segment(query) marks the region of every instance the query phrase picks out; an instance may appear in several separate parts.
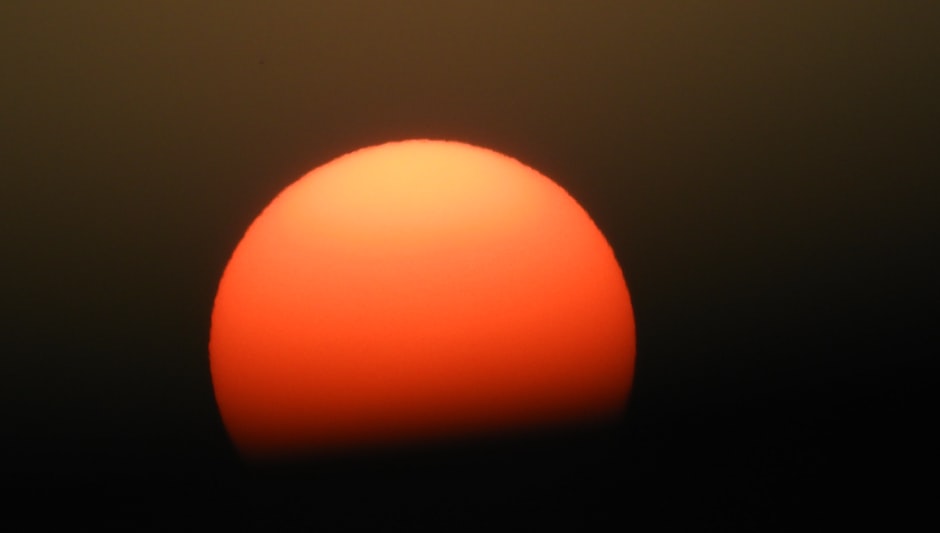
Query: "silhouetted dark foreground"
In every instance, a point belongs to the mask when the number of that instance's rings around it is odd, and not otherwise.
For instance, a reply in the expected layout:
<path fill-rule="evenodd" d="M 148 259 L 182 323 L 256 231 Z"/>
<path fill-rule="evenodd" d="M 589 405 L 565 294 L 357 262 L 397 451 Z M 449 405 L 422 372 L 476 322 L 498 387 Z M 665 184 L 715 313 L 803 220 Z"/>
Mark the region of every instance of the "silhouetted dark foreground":
<path fill-rule="evenodd" d="M 926 430 L 912 423 L 911 399 L 927 400 L 927 388 L 906 391 L 904 405 L 876 390 L 853 397 L 870 402 L 867 410 L 841 403 L 821 390 L 803 389 L 793 403 L 782 404 L 754 394 L 747 405 L 705 406 L 644 419 L 638 405 L 620 425 L 485 439 L 474 442 L 317 458 L 301 463 L 248 467 L 220 440 L 214 451 L 144 449 L 77 454 L 66 464 L 35 462 L 32 469 L 18 468 L 8 482 L 19 489 L 17 500 L 29 505 L 13 506 L 37 524 L 48 522 L 161 530 L 194 527 L 230 527 L 259 531 L 309 527 L 333 530 L 349 527 L 548 526 L 584 527 L 591 530 L 639 526 L 651 531 L 680 526 L 704 530 L 785 530 L 828 524 L 833 526 L 881 521 L 900 525 L 921 517 L 927 501 L 910 483 L 928 472 Z"/>

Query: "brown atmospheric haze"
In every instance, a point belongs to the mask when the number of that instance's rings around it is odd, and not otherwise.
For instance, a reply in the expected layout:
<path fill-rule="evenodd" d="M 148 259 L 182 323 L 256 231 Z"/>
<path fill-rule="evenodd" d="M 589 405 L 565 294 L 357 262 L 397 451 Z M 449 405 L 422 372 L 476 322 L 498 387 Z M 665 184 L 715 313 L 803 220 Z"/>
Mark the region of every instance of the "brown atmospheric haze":
<path fill-rule="evenodd" d="M 936 462 L 937 328 L 940 173 L 940 2 L 866 0 L 728 1 L 538 0 L 232 0 L 228 1 L 0 0 L 0 412 L 0 443 L 11 511 L 26 512 L 34 530 L 47 518 L 95 530 L 120 514 L 122 529 L 332 529 L 385 530 L 439 516 L 443 532 L 474 516 L 487 531 L 515 512 L 520 529 L 750 531 L 802 530 L 827 515 L 833 531 L 871 525 L 874 514 L 896 521 L 884 530 L 911 530 L 932 519 Z M 317 461 L 286 485 L 276 478 L 255 479 L 229 435 L 256 434 L 251 417 L 235 419 L 209 363 L 213 308 L 227 264 L 264 207 L 306 173 L 357 149 L 408 139 L 454 140 L 506 154 L 553 180 L 587 212 L 617 260 L 635 313 L 636 355 L 628 406 L 607 430 L 533 432 L 532 438 L 480 441 L 345 467 Z M 457 389 L 448 403 L 395 423 L 428 428 L 458 410 L 479 418 L 509 390 L 495 386 L 471 408 Z M 356 338 L 361 354 L 387 345 L 415 350 L 407 329 L 428 314 L 416 307 L 398 318 L 401 329 Z M 454 330 L 442 329 L 432 341 L 493 364 Z M 355 271 L 362 288 L 386 276 L 407 287 L 406 270 Z M 343 408 L 374 419 L 382 405 L 355 404 L 351 395 Z M 497 328 L 482 307 L 464 306 L 446 313 L 480 312 L 478 329 Z M 296 428 L 311 443 L 326 429 Z M 301 315 L 271 327 L 303 328 Z M 95 503 L 70 513 L 78 494 Z M 520 334 L 502 339 L 508 344 L 538 337 Z M 380 305 L 404 305 L 407 299 L 381 298 Z M 334 320 L 354 311 L 336 304 Z M 626 394 L 619 380 L 609 398 Z"/>

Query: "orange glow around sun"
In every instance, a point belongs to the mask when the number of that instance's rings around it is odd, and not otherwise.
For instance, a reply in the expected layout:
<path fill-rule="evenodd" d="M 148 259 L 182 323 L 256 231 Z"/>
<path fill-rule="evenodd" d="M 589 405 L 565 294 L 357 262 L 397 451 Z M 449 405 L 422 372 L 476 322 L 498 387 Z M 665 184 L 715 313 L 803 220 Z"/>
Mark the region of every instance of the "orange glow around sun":
<path fill-rule="evenodd" d="M 416 140 L 384 144 L 352 152 L 308 173 L 277 196 L 249 227 L 223 272 L 214 305 L 209 346 L 213 387 L 224 423 L 240 454 L 249 459 L 275 458 L 338 448 L 474 434 L 614 415 L 624 407 L 632 382 L 635 352 L 634 320 L 629 294 L 611 247 L 585 211 L 562 188 L 533 169 L 497 152 L 456 142 Z"/>

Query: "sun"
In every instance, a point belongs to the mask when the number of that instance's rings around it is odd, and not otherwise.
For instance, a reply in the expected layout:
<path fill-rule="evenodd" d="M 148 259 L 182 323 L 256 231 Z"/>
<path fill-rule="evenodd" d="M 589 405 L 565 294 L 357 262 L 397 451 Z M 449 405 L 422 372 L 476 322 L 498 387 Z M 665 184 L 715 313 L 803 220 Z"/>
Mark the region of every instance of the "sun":
<path fill-rule="evenodd" d="M 611 247 L 584 209 L 556 183 L 519 161 L 488 149 L 451 141 L 411 140 L 369 147 L 349 153 L 311 171 L 280 193 L 252 223 L 230 258 L 220 281 L 212 313 L 209 349 L 213 386 L 223 422 L 239 452 L 249 460 L 287 457 L 352 446 L 373 446 L 534 427 L 616 415 L 623 409 L 632 385 L 635 354 L 634 316 L 627 285 Z"/>

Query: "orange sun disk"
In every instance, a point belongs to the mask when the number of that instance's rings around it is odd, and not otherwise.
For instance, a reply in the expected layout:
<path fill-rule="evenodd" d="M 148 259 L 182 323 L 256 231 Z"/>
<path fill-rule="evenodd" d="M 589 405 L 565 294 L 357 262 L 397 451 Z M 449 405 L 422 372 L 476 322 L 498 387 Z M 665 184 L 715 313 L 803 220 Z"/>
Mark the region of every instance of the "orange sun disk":
<path fill-rule="evenodd" d="M 221 277 L 213 311 L 209 348 L 213 387 L 224 423 L 239 452 L 248 459 L 279 458 L 329 449 L 482 433 L 615 415 L 623 408 L 632 384 L 635 352 L 634 320 L 629 294 L 613 251 L 585 211 L 558 185 L 521 162 L 489 150 L 455 142 L 418 140 L 389 143 L 352 152 L 312 171 L 280 193 L 249 227 Z"/>

